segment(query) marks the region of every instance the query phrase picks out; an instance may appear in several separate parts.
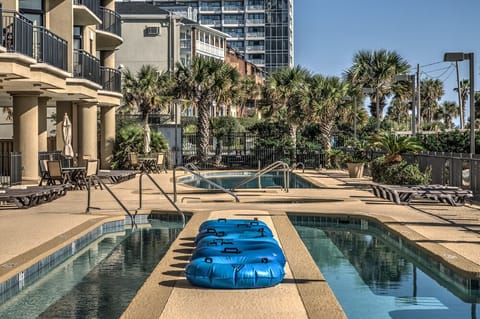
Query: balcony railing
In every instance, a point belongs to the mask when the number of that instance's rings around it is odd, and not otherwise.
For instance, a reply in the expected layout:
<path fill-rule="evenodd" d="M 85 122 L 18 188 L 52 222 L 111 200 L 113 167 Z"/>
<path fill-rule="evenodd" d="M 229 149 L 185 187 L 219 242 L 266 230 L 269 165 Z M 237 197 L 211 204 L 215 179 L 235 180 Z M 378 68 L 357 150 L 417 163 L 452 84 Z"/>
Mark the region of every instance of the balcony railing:
<path fill-rule="evenodd" d="M 265 22 L 265 20 L 263 19 L 247 19 L 247 24 L 264 24 Z"/>
<path fill-rule="evenodd" d="M 29 20 L 17 12 L 7 10 L 3 10 L 2 15 L 2 45 L 6 48 L 8 52 L 13 52 L 22 54 L 34 58 L 33 41 L 33 23 Z"/>
<path fill-rule="evenodd" d="M 247 37 L 265 37 L 265 32 L 247 32 Z"/>
<path fill-rule="evenodd" d="M 100 6 L 99 10 L 102 23 L 101 25 L 98 25 L 98 29 L 99 29 L 106 32 L 112 33 L 116 35 L 121 36 L 121 18 L 119 14 L 114 11 L 111 10 Z"/>
<path fill-rule="evenodd" d="M 86 79 L 96 83 L 102 85 L 100 75 L 100 61 L 96 58 L 83 50 L 74 50 L 74 77 Z"/>
<path fill-rule="evenodd" d="M 248 46 L 247 44 L 247 51 L 263 51 L 265 50 L 265 46 L 263 45 L 256 45 Z"/>
<path fill-rule="evenodd" d="M 43 62 L 61 69 L 67 71 L 67 49 L 68 45 L 66 41 L 50 31 L 43 27 L 39 27 L 35 26 L 33 29 L 34 33 L 34 55 L 38 62 Z"/>
<path fill-rule="evenodd" d="M 101 86 L 102 84 L 104 90 L 108 91 L 117 92 L 121 92 L 121 75 L 120 71 L 117 70 L 112 68 L 105 67 L 101 67 L 101 81 L 102 79 Z"/>
<path fill-rule="evenodd" d="M 241 25 L 245 24 L 245 21 L 244 20 L 234 19 L 224 19 L 224 24 L 226 24 Z"/>
<path fill-rule="evenodd" d="M 97 0 L 74 0 L 74 4 L 77 5 L 82 5 L 86 7 L 91 11 L 98 17 L 100 17 L 100 8 L 99 1 Z"/>

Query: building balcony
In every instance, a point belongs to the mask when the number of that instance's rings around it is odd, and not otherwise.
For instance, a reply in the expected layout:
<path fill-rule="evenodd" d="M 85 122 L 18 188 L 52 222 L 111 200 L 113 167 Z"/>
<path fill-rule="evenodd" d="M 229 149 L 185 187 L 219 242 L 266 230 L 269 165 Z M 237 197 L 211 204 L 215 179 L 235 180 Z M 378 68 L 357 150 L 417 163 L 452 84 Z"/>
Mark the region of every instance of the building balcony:
<path fill-rule="evenodd" d="M 104 67 L 100 67 L 101 79 L 101 83 L 100 83 L 105 91 L 117 92 L 121 92 L 121 72 L 118 70 L 112 68 Z"/>
<path fill-rule="evenodd" d="M 263 25 L 265 24 L 265 20 L 263 19 L 247 19 L 247 25 Z"/>
<path fill-rule="evenodd" d="M 224 12 L 242 12 L 244 9 L 244 7 L 242 6 L 224 6 L 223 9 Z"/>
<path fill-rule="evenodd" d="M 263 59 L 248 59 L 248 61 L 258 66 L 264 66 L 265 64 L 265 60 Z"/>
<path fill-rule="evenodd" d="M 84 26 L 89 25 L 96 25 L 102 23 L 100 16 L 100 8 L 98 0 L 74 0 L 74 7 L 73 5 L 74 13 L 74 25 Z"/>
<path fill-rule="evenodd" d="M 265 51 L 265 46 L 263 45 L 255 45 L 253 46 L 247 46 L 246 48 L 248 53 L 249 52 L 261 52 Z"/>
<path fill-rule="evenodd" d="M 121 37 L 121 16 L 114 11 L 102 7 L 101 6 L 99 10 L 102 23 L 97 25 L 97 50 L 102 51 L 113 50 L 123 43 L 123 39 Z"/>
<path fill-rule="evenodd" d="M 100 70 L 100 62 L 97 58 L 83 50 L 74 50 L 74 60 L 73 67 L 74 71 L 73 74 L 75 78 L 79 78 L 83 79 L 88 80 L 97 84 L 102 85 Z"/>
<path fill-rule="evenodd" d="M 196 50 L 195 54 L 199 54 L 211 57 L 222 60 L 226 59 L 225 58 L 225 49 L 220 47 L 217 47 L 213 45 L 197 40 L 196 43 Z"/>
<path fill-rule="evenodd" d="M 245 21 L 244 20 L 228 19 L 224 19 L 224 25 L 228 25 L 241 26 L 245 24 Z"/>
<path fill-rule="evenodd" d="M 34 51 L 34 56 L 39 63 L 45 63 L 58 68 L 62 70 L 67 71 L 67 55 L 68 45 L 67 41 L 57 36 L 57 35 L 43 27 L 33 26 Z"/>
<path fill-rule="evenodd" d="M 209 7 L 203 6 L 204 7 L 200 7 L 199 10 L 200 13 L 221 13 L 222 9 L 220 6 L 213 6 Z"/>
<path fill-rule="evenodd" d="M 247 8 L 246 8 L 248 12 L 257 11 L 257 12 L 262 11 L 264 11 L 265 10 L 264 5 L 247 5 Z"/>
<path fill-rule="evenodd" d="M 265 37 L 265 33 L 263 32 L 247 32 L 247 39 L 252 38 L 263 38 Z"/>
<path fill-rule="evenodd" d="M 209 27 L 213 26 L 220 27 L 222 26 L 222 22 L 219 20 L 209 20 L 203 19 L 205 20 L 200 20 L 200 22 L 202 25 L 211 26 Z"/>

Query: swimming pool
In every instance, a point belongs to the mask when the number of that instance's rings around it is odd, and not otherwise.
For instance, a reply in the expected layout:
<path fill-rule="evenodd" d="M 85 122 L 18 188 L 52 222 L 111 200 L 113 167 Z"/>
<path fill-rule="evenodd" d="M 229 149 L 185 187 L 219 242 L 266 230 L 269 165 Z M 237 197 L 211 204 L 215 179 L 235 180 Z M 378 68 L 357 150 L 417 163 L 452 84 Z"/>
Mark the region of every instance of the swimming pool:
<path fill-rule="evenodd" d="M 407 318 L 411 319 L 420 318 L 477 318 L 476 314 L 479 309 L 480 291 L 478 285 L 478 279 L 466 285 L 459 284 L 459 280 L 450 278 L 440 271 L 435 270 L 436 265 L 427 261 L 423 256 L 415 256 L 407 247 L 395 244 L 396 240 L 392 240 L 388 234 L 381 233 L 380 228 L 365 220 L 360 219 L 352 221 L 336 217 L 289 216 L 299 234 L 345 312 L 350 319 L 361 318 Z"/>
<path fill-rule="evenodd" d="M 218 172 L 204 173 L 201 175 L 227 189 L 230 189 L 251 176 L 255 175 L 256 171 L 239 171 L 235 172 Z M 273 171 L 268 173 L 267 173 L 258 178 L 238 187 L 238 189 L 253 189 L 276 188 L 284 188 L 284 175 L 283 171 Z M 318 188 L 317 186 L 296 174 L 292 172 L 289 172 L 289 188 Z M 195 187 L 205 189 L 214 189 L 214 187 L 206 182 L 197 178 L 194 176 L 179 177 L 178 182 Z"/>
<path fill-rule="evenodd" d="M 119 318 L 143 283 L 164 255 L 181 230 L 181 222 L 155 220 L 147 225 L 142 225 L 135 231 L 128 230 L 112 232 L 98 239 L 67 260 L 35 283 L 4 302 L 0 307 L 0 318 Z"/>

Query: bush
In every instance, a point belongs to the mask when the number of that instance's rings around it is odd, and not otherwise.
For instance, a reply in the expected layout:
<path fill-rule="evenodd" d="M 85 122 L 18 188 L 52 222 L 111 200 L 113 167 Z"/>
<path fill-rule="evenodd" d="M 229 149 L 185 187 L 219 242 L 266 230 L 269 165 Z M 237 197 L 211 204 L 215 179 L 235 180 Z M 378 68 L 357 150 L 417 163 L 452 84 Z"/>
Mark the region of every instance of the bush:
<path fill-rule="evenodd" d="M 390 164 L 385 162 L 385 158 L 383 156 L 372 161 L 371 168 L 371 173 L 373 181 L 378 183 L 394 185 L 425 185 L 430 183 L 431 179 L 431 169 L 429 169 L 425 172 L 420 171 L 418 164 L 410 164 L 405 161 Z"/>

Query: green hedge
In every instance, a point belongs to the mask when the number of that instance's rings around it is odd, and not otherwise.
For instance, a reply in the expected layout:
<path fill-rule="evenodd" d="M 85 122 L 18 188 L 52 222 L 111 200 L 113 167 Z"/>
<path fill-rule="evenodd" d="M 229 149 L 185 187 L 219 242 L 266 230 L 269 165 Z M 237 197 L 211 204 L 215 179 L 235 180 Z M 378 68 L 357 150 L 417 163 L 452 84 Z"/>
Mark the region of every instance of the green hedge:
<path fill-rule="evenodd" d="M 431 179 L 431 170 L 427 169 L 424 173 L 420 171 L 418 164 L 410 164 L 405 161 L 399 163 L 389 164 L 385 163 L 384 157 L 380 157 L 371 162 L 371 173 L 373 181 L 379 183 L 393 185 L 426 185 L 430 183 Z"/>

